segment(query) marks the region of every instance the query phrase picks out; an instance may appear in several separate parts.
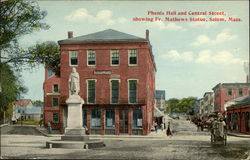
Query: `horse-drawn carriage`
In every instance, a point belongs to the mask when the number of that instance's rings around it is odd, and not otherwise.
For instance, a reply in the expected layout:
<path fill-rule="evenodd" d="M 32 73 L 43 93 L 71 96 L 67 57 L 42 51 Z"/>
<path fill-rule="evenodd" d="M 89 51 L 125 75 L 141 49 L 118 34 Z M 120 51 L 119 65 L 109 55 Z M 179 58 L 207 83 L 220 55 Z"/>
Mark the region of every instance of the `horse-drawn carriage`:
<path fill-rule="evenodd" d="M 216 120 L 212 122 L 211 129 L 211 144 L 215 144 L 216 141 L 222 141 L 225 146 L 227 142 L 227 135 L 225 127 L 225 122 L 223 121 L 218 121 Z"/>

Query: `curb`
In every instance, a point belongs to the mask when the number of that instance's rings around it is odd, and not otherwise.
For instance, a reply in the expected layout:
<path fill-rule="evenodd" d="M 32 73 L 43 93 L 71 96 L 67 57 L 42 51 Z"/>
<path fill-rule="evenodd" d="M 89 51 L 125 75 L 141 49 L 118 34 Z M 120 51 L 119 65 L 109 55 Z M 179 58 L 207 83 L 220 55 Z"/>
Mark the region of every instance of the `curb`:
<path fill-rule="evenodd" d="M 10 123 L 7 123 L 0 125 L 0 129 L 1 128 L 5 126 L 8 126 L 9 124 Z"/>
<path fill-rule="evenodd" d="M 250 138 L 250 135 L 239 134 L 233 133 L 227 133 L 227 135 L 238 137 L 245 138 Z"/>

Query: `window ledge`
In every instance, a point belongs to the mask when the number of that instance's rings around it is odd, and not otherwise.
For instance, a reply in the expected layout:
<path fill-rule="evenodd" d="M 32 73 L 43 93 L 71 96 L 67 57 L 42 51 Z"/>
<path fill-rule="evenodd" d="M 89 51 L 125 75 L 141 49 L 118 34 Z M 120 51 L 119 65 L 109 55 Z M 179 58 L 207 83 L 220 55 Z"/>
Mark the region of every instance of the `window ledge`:
<path fill-rule="evenodd" d="M 133 66 L 138 66 L 138 64 L 129 64 L 128 66 L 135 67 Z"/>

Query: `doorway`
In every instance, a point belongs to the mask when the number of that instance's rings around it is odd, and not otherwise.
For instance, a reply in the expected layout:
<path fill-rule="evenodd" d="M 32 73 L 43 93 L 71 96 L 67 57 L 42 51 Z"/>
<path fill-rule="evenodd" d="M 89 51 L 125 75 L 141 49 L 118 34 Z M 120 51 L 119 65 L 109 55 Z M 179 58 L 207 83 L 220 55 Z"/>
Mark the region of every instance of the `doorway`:
<path fill-rule="evenodd" d="M 119 128 L 120 134 L 128 134 L 128 110 L 126 109 L 122 110 L 120 110 L 119 113 Z"/>

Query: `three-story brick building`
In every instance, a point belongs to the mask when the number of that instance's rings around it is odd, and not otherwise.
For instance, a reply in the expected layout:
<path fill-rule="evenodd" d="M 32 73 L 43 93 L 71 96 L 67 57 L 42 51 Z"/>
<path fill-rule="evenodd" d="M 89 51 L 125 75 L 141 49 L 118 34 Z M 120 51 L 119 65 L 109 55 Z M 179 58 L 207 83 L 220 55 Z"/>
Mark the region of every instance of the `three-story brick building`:
<path fill-rule="evenodd" d="M 149 40 L 149 31 L 146 29 L 146 38 L 142 38 L 114 30 L 106 30 L 78 37 L 73 37 L 73 32 L 68 32 L 68 39 L 58 41 L 60 48 L 60 69 L 59 74 L 54 74 L 47 67 L 46 72 L 44 86 L 44 99 L 45 105 L 44 110 L 45 126 L 49 121 L 54 129 L 59 129 L 62 133 L 67 125 L 67 104 L 65 102 L 69 95 L 68 78 L 73 66 L 75 67 L 80 76 L 80 91 L 79 95 L 84 99 L 84 103 L 82 107 L 83 111 L 83 126 L 87 127 L 90 134 L 110 134 L 117 135 L 124 134 L 149 135 L 153 122 L 153 118 L 155 91 L 155 76 L 156 68 L 151 46 Z"/>

